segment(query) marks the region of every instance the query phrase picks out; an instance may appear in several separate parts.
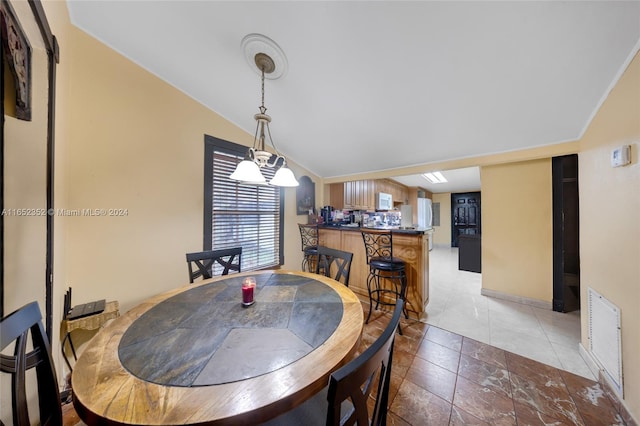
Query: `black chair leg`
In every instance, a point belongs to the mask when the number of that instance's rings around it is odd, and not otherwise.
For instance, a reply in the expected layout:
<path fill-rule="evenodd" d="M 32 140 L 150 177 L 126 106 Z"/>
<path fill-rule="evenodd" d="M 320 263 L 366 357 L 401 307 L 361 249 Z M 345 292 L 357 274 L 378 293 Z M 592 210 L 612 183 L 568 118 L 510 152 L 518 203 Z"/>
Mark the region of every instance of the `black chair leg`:
<path fill-rule="evenodd" d="M 369 311 L 365 324 L 368 324 L 372 311 L 372 302 L 373 298 L 372 297 L 371 282 L 373 278 L 370 274 L 367 280 L 367 285 L 369 300 Z"/>

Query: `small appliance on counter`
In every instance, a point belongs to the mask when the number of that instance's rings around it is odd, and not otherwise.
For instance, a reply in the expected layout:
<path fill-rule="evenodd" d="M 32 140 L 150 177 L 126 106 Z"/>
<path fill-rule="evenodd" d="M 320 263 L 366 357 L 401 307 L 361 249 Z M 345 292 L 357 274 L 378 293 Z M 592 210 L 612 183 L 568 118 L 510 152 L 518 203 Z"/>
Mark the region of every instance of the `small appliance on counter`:
<path fill-rule="evenodd" d="M 325 206 L 321 208 L 321 217 L 323 218 L 323 222 L 326 224 L 330 224 L 331 223 L 333 219 L 332 215 L 333 215 L 334 208 L 331 206 Z"/>

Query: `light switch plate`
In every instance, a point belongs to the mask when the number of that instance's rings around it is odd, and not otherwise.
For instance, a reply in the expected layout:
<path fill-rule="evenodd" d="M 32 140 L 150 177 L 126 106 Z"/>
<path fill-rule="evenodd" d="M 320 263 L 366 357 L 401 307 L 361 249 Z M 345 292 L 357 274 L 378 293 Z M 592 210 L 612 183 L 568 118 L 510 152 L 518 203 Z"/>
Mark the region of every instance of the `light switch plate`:
<path fill-rule="evenodd" d="M 624 166 L 630 164 L 630 145 L 623 145 L 616 148 L 611 152 L 611 167 L 619 167 Z"/>

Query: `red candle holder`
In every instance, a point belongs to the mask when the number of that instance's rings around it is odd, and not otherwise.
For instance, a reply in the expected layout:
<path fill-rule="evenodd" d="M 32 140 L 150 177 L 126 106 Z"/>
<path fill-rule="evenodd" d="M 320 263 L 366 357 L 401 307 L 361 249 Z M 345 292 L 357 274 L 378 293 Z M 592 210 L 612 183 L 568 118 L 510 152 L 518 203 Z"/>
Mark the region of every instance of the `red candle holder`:
<path fill-rule="evenodd" d="M 252 305 L 255 302 L 254 297 L 254 289 L 256 285 L 255 278 L 253 277 L 248 277 L 243 280 L 242 285 L 242 305 L 245 307 Z"/>

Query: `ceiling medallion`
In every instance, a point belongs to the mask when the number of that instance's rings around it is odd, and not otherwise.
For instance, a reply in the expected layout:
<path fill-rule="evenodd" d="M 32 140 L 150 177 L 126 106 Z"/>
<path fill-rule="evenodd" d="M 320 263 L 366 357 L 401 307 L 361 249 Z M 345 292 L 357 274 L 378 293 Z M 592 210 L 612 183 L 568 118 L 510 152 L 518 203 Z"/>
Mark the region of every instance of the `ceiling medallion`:
<path fill-rule="evenodd" d="M 262 54 L 271 59 L 273 68 L 271 72 L 266 69 L 264 69 L 266 79 L 274 80 L 286 75 L 288 68 L 288 61 L 283 51 L 277 43 L 264 35 L 253 33 L 244 37 L 241 44 L 245 58 L 251 69 L 253 69 L 258 75 L 262 75 L 262 70 L 257 62 L 258 58 L 256 56 Z"/>

